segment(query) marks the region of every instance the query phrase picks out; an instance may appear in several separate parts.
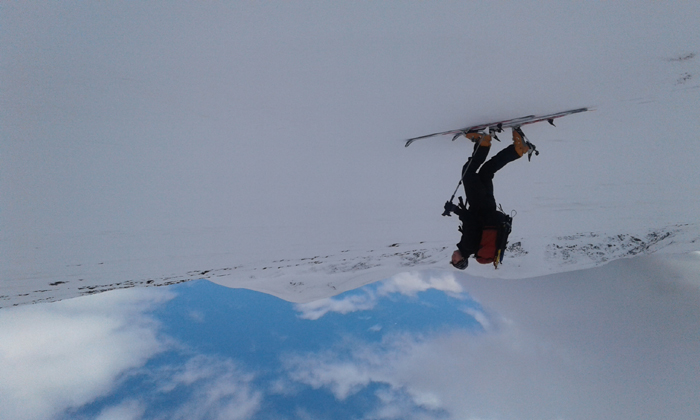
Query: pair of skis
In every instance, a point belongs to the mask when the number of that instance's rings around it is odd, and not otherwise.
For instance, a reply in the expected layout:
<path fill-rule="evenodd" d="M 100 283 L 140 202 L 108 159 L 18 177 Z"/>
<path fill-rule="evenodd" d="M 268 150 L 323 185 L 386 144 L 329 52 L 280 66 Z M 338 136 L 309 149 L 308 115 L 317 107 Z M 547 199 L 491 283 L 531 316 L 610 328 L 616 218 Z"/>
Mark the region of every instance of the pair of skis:
<path fill-rule="evenodd" d="M 554 126 L 554 119 L 578 113 L 584 112 L 590 110 L 587 108 L 578 108 L 570 110 L 544 115 L 531 115 L 513 119 L 500 121 L 484 124 L 474 125 L 459 129 L 439 132 L 413 138 L 406 140 L 405 147 L 409 146 L 415 141 L 441 135 L 453 135 L 453 141 L 459 137 L 470 132 L 483 132 L 487 131 L 491 134 L 499 133 L 505 128 L 519 129 L 520 126 L 539 122 L 543 121 L 547 121 Z"/>

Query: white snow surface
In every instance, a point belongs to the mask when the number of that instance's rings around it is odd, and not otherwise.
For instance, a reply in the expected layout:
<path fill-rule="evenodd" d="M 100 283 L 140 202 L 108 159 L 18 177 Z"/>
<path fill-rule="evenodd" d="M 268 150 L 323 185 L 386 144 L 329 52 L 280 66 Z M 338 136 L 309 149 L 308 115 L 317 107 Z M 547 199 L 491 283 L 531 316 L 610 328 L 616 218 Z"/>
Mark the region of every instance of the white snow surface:
<path fill-rule="evenodd" d="M 227 286 L 258 290 L 294 302 L 310 302 L 408 271 L 450 269 L 447 261 L 459 238 L 457 217 L 441 217 L 442 206 L 452 193 L 472 146 L 446 137 L 422 140 L 405 149 L 402 139 L 483 122 L 588 106 L 594 111 L 558 119 L 556 128 L 541 123 L 525 127 L 526 135 L 539 147 L 540 156 L 513 162 L 496 175 L 495 196 L 507 211 L 517 210 L 509 251 L 500 269 L 471 263 L 467 273 L 476 277 L 517 279 L 588 268 L 639 254 L 700 251 L 700 178 L 696 164 L 700 155 L 700 2 L 584 3 L 440 2 L 317 4 L 287 2 L 264 4 L 80 4 L 60 3 L 3 5 L 0 50 L 2 109 L 0 122 L 0 307 L 62 299 L 119 288 L 162 285 L 202 278 Z M 492 155 L 511 141 L 504 132 Z"/>

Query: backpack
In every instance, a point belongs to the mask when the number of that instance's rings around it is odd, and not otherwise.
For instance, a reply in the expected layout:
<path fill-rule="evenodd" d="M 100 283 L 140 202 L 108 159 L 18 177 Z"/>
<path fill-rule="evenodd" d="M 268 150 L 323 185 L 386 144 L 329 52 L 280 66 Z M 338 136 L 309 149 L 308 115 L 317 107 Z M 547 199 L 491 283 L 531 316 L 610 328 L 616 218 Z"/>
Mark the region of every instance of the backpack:
<path fill-rule="evenodd" d="M 500 264 L 507 246 L 507 240 L 512 228 L 512 217 L 504 213 L 501 207 L 487 226 L 483 227 L 479 249 L 476 254 L 477 263 L 488 264 L 493 263 L 495 268 Z"/>

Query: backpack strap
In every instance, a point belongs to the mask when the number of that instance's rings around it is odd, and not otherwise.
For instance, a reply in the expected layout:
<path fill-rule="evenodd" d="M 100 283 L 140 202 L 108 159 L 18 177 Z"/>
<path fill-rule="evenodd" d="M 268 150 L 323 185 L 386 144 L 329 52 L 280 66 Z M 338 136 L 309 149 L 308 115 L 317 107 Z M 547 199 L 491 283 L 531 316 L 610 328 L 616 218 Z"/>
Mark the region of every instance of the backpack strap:
<path fill-rule="evenodd" d="M 516 213 L 512 212 L 513 216 L 506 214 L 503 210 L 502 205 L 499 204 L 497 212 L 498 223 L 497 224 L 497 235 L 495 249 L 495 253 L 493 261 L 494 266 L 496 270 L 502 261 L 508 242 L 508 237 L 512 230 L 512 220 Z"/>

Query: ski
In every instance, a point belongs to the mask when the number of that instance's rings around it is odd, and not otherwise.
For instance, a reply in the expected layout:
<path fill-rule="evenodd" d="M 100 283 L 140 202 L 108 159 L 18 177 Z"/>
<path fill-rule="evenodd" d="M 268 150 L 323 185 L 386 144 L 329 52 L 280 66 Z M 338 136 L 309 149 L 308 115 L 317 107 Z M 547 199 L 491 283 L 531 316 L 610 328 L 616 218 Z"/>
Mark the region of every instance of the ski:
<path fill-rule="evenodd" d="M 459 129 L 439 132 L 413 138 L 406 140 L 405 147 L 407 147 L 415 141 L 441 135 L 453 135 L 453 141 L 462 135 L 466 135 L 469 131 L 483 131 L 487 130 L 495 132 L 501 132 L 503 128 L 512 128 L 544 121 L 548 121 L 552 126 L 554 119 L 582 112 L 588 111 L 588 108 L 578 108 L 570 110 L 544 115 L 531 115 L 507 120 L 497 121 L 485 124 L 474 125 Z"/>

